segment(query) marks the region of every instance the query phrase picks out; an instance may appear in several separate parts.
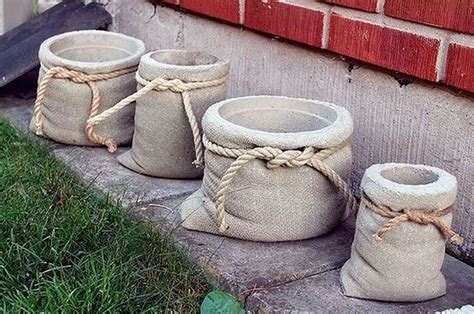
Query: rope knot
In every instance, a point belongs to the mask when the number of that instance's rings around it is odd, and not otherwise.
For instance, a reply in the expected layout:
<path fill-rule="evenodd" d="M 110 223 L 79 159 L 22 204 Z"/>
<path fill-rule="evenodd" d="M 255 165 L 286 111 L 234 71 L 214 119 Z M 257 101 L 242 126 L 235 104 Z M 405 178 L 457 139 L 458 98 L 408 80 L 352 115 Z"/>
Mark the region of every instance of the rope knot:
<path fill-rule="evenodd" d="M 302 151 L 296 150 L 292 150 L 282 151 L 274 157 L 268 161 L 266 165 L 268 169 L 274 169 L 280 167 L 291 167 L 289 168 L 301 167 L 307 164 L 313 158 L 314 154 L 314 147 L 307 147 Z"/>
<path fill-rule="evenodd" d="M 182 93 L 188 91 L 192 89 L 190 85 L 178 79 L 166 80 L 167 79 L 157 78 L 153 80 L 153 84 L 158 91 L 164 91 L 169 90 L 175 93 Z"/>
<path fill-rule="evenodd" d="M 410 221 L 414 222 L 421 225 L 427 225 L 433 223 L 433 221 L 430 215 L 421 210 L 413 209 L 404 209 L 403 212 L 407 217 Z"/>
<path fill-rule="evenodd" d="M 450 206 L 441 210 L 429 212 L 419 209 L 405 209 L 401 212 L 394 211 L 386 206 L 374 204 L 365 194 L 361 201 L 364 206 L 381 216 L 390 219 L 373 235 L 377 242 L 382 243 L 387 233 L 389 232 L 397 226 L 408 221 L 422 225 L 434 225 L 444 237 L 446 239 L 459 245 L 463 243 L 464 239 L 447 225 L 441 218 L 442 217 L 452 212 L 454 207 Z"/>

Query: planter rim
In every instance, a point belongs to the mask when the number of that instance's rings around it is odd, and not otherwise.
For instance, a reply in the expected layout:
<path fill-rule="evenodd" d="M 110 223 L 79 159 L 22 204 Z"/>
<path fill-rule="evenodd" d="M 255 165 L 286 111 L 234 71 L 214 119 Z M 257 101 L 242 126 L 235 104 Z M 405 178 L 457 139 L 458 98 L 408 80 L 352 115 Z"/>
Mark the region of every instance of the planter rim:
<path fill-rule="evenodd" d="M 229 70 L 229 61 L 221 59 L 209 53 L 203 51 L 185 50 L 166 49 L 164 50 L 157 50 L 146 53 L 141 58 L 138 73 L 145 79 L 150 81 L 158 77 L 165 79 L 179 79 L 188 82 L 206 81 L 209 80 L 218 79 L 228 74 Z M 185 65 L 175 64 L 162 62 L 153 58 L 153 56 L 160 53 L 174 53 L 179 54 L 183 53 L 196 54 L 201 54 L 215 59 L 215 62 L 207 64 Z"/>
<path fill-rule="evenodd" d="M 398 211 L 405 209 L 420 209 L 429 211 L 443 209 L 453 204 L 455 200 L 457 188 L 457 181 L 456 177 L 445 171 L 439 168 L 429 166 L 420 164 L 394 163 L 386 163 L 384 164 L 374 164 L 367 169 L 362 179 L 361 186 L 362 191 L 371 199 L 375 202 L 389 207 L 393 210 Z M 410 171 L 414 174 L 417 172 L 424 172 L 436 177 L 426 183 L 414 184 L 403 184 L 387 177 L 383 172 L 390 171 L 396 171 L 398 176 L 403 176 L 403 171 Z"/>
<path fill-rule="evenodd" d="M 315 100 L 282 96 L 252 96 L 233 98 L 219 102 L 211 106 L 204 115 L 202 124 L 203 124 L 204 133 L 210 141 L 220 145 L 231 145 L 231 148 L 242 148 L 240 143 L 249 144 L 246 146 L 269 146 L 285 150 L 290 149 L 299 149 L 303 147 L 328 148 L 335 146 L 348 139 L 352 133 L 353 129 L 353 122 L 349 111 L 344 108 L 331 103 Z M 228 120 L 221 115 L 220 110 L 223 106 L 234 103 L 236 108 L 238 108 L 238 103 L 243 100 L 255 100 L 259 102 L 296 102 L 326 107 L 325 109 L 332 110 L 336 116 L 335 121 L 331 121 L 329 125 L 319 129 L 308 131 L 284 132 L 272 132 L 249 128 L 232 122 Z M 206 132 L 210 128 L 219 131 L 217 135 L 216 132 Z"/>
<path fill-rule="evenodd" d="M 87 73 L 104 73 L 136 66 L 139 62 L 140 58 L 145 52 L 145 46 L 143 42 L 136 38 L 119 33 L 99 30 L 84 30 L 78 31 L 68 32 L 51 37 L 44 41 L 40 46 L 39 55 L 40 61 L 48 68 L 56 66 L 62 66 L 72 70 L 81 71 Z M 61 57 L 51 51 L 51 45 L 61 40 L 72 37 L 81 35 L 104 36 L 116 37 L 129 42 L 135 46 L 135 51 L 130 51 L 130 55 L 122 58 L 101 62 L 77 61 Z"/>

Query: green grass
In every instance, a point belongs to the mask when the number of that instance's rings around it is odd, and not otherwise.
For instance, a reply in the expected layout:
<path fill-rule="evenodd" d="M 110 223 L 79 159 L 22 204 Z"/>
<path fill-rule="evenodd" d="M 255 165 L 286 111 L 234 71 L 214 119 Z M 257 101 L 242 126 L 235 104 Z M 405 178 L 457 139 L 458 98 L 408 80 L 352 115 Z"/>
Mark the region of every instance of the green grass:
<path fill-rule="evenodd" d="M 150 227 L 128 218 L 107 196 L 99 195 L 77 180 L 61 162 L 50 156 L 45 148 L 23 136 L 5 121 L 0 119 L 0 312 L 37 311 L 56 312 L 131 312 L 146 311 L 157 312 L 172 310 L 183 312 L 196 311 L 209 288 L 202 275 L 170 239 L 152 232 Z"/>

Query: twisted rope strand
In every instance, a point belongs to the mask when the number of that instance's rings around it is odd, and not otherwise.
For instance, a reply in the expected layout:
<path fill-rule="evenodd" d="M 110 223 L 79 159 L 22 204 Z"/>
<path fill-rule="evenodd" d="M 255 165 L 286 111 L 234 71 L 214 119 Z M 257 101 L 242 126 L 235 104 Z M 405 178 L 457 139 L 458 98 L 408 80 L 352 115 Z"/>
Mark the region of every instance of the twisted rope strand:
<path fill-rule="evenodd" d="M 464 240 L 460 235 L 455 232 L 445 223 L 439 218 L 450 213 L 454 210 L 452 206 L 439 210 L 431 212 L 427 212 L 419 209 L 405 209 L 401 212 L 394 211 L 386 206 L 373 203 L 366 195 L 361 199 L 362 204 L 374 212 L 382 216 L 390 219 L 381 227 L 379 229 L 374 236 L 377 242 L 382 243 L 387 233 L 394 229 L 397 226 L 405 222 L 410 221 L 422 225 L 427 225 L 432 224 L 438 229 L 445 238 L 458 245 L 462 244 Z"/>
<path fill-rule="evenodd" d="M 204 165 L 204 159 L 202 145 L 201 134 L 198 123 L 193 111 L 190 99 L 189 91 L 182 91 L 181 94 L 183 102 L 185 112 L 190 126 L 192 131 L 193 138 L 195 150 L 195 154 L 196 158 L 193 162 L 196 168 L 202 168 Z"/>
<path fill-rule="evenodd" d="M 48 69 L 42 65 L 42 68 L 46 73 L 40 83 L 38 89 L 33 111 L 35 122 L 35 133 L 38 135 L 43 135 L 43 117 L 42 112 L 43 106 L 43 102 L 49 82 L 53 79 L 65 79 L 78 84 L 87 84 L 91 90 L 92 98 L 89 118 L 94 117 L 98 112 L 101 101 L 100 95 L 100 91 L 96 83 L 98 81 L 106 80 L 121 76 L 136 71 L 137 67 L 133 67 L 114 71 L 107 73 L 89 74 L 75 70 L 71 70 L 63 67 L 55 67 Z M 114 152 L 117 148 L 115 141 L 101 136 L 96 133 L 93 125 L 87 123 L 85 127 L 85 131 L 88 138 L 91 142 L 107 146 L 109 152 Z"/>
<path fill-rule="evenodd" d="M 228 75 L 226 75 L 221 78 L 209 81 L 195 82 L 184 82 L 178 79 L 168 80 L 161 78 L 156 78 L 151 81 L 149 81 L 141 77 L 137 71 L 136 76 L 137 82 L 144 87 L 135 93 L 125 98 L 114 106 L 94 117 L 92 117 L 88 120 L 88 124 L 96 125 L 124 108 L 149 92 L 153 90 L 160 92 L 168 90 L 174 93 L 180 93 L 182 98 L 184 109 L 192 132 L 195 149 L 196 160 L 192 163 L 198 168 L 203 167 L 204 161 L 201 132 L 200 131 L 198 122 L 193 111 L 189 91 L 193 90 L 222 85 L 227 81 Z"/>
<path fill-rule="evenodd" d="M 310 166 L 322 174 L 336 187 L 341 191 L 349 207 L 354 211 L 357 209 L 357 201 L 344 181 L 336 172 L 326 165 L 320 160 L 326 158 L 343 148 L 348 143 L 344 142 L 334 147 L 315 152 L 315 148 L 307 147 L 303 151 L 295 150 L 291 150 L 283 151 L 279 149 L 270 147 L 258 147 L 249 150 L 237 149 L 223 147 L 211 142 L 204 136 L 203 139 L 204 146 L 210 151 L 223 157 L 236 158 L 227 170 L 222 178 L 215 196 L 216 208 L 216 214 L 219 225 L 219 231 L 223 234 L 229 227 L 226 220 L 225 202 L 227 192 L 235 176 L 242 167 L 250 161 L 257 159 L 266 160 L 268 169 L 274 169 L 280 167 L 295 167 Z"/>

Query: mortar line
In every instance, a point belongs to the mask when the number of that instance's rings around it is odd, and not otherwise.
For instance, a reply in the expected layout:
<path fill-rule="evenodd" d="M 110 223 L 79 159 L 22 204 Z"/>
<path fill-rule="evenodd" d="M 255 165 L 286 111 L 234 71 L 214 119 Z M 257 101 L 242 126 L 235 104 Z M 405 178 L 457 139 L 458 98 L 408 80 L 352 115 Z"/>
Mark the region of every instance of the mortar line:
<path fill-rule="evenodd" d="M 376 7 L 376 12 L 380 14 L 384 14 L 384 8 L 385 0 L 377 0 Z"/>
<path fill-rule="evenodd" d="M 436 74 L 436 80 L 437 82 L 444 81 L 446 76 L 446 64 L 448 56 L 448 50 L 450 39 L 450 34 L 445 37 L 440 39 L 440 45 L 438 49 L 438 52 L 435 66 Z"/>
<path fill-rule="evenodd" d="M 245 1 L 247 0 L 239 0 L 239 21 L 241 25 L 244 25 L 245 19 Z"/>

